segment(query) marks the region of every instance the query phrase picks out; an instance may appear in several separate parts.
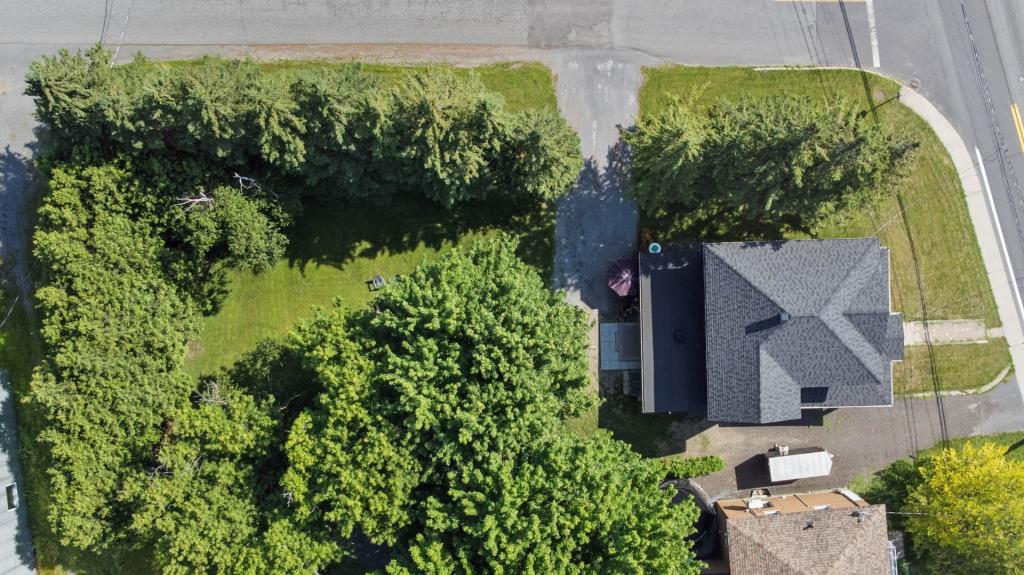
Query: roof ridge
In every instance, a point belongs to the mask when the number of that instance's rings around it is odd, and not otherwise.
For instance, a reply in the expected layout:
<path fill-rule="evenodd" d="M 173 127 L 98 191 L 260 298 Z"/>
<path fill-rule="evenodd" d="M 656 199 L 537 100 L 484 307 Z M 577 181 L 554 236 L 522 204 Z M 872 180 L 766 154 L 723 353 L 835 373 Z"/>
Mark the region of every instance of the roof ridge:
<path fill-rule="evenodd" d="M 760 535 L 762 528 L 758 525 L 759 521 L 767 519 L 769 520 L 781 517 L 776 515 L 774 516 L 755 517 L 752 522 L 734 521 L 733 525 L 739 528 L 752 544 L 762 551 L 764 555 L 775 559 L 784 566 L 791 572 L 800 575 L 806 574 L 804 570 L 786 560 L 786 557 L 773 551 L 770 546 L 763 541 Z M 744 523 L 748 523 L 757 527 L 746 529 Z"/>
<path fill-rule="evenodd" d="M 835 561 L 830 565 L 825 575 L 846 575 L 842 572 L 836 571 L 836 568 L 842 565 L 845 558 L 853 554 L 860 551 L 859 547 L 852 544 L 856 537 L 852 536 L 846 539 L 847 543 L 843 548 L 841 552 L 835 557 Z M 859 521 L 851 530 L 858 539 L 870 534 L 870 529 L 871 521 L 877 521 L 878 513 L 869 513 L 870 507 L 866 508 L 859 508 L 854 511 L 859 512 L 868 518 L 863 521 Z"/>
<path fill-rule="evenodd" d="M 884 375 L 877 366 L 887 364 L 884 357 L 864 335 L 846 316 L 845 312 L 852 300 L 864 289 L 864 285 L 859 286 L 856 290 L 847 294 L 843 291 L 849 284 L 855 281 L 863 281 L 860 276 L 853 275 L 865 266 L 865 262 L 870 263 L 869 258 L 878 247 L 878 243 L 865 249 L 854 265 L 850 267 L 843 279 L 819 312 L 818 316 L 825 325 L 859 363 L 879 382 L 884 381 Z M 864 358 L 865 352 L 850 344 L 853 338 L 866 345 L 868 349 L 866 353 L 874 357 Z M 849 329 L 838 329 L 836 324 L 845 323 Z M 874 363 L 876 368 L 869 364 Z M 844 294 L 845 298 L 839 299 Z M 866 277 L 870 279 L 870 274 Z"/>
<path fill-rule="evenodd" d="M 706 249 L 704 267 L 707 269 L 706 259 L 708 254 L 712 256 L 726 268 L 735 276 L 771 303 L 777 308 L 782 311 L 786 311 L 780 303 L 770 296 L 762 289 L 755 284 L 744 274 L 731 265 L 729 261 L 722 257 L 712 249 Z M 755 378 L 755 388 L 757 397 L 760 398 L 762 390 L 762 382 L 760 377 Z M 771 336 L 768 336 L 765 341 L 771 340 Z M 760 416 L 760 405 L 758 408 L 758 416 Z M 711 246 L 715 244 L 705 244 L 705 246 Z M 730 242 L 733 243 L 745 243 L 743 242 Z"/>

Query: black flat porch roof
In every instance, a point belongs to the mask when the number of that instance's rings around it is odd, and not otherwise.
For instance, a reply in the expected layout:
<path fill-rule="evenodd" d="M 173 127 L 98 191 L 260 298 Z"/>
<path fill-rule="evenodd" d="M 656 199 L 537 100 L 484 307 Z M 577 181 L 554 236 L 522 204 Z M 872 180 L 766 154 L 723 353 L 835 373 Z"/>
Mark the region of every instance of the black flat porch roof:
<path fill-rule="evenodd" d="M 706 410 L 706 394 L 704 296 L 703 261 L 701 245 L 697 244 L 691 247 L 666 248 L 661 254 L 640 253 L 639 258 L 640 283 L 641 365 L 642 374 L 641 405 L 643 413 L 662 412 L 684 412 L 703 417 Z"/>

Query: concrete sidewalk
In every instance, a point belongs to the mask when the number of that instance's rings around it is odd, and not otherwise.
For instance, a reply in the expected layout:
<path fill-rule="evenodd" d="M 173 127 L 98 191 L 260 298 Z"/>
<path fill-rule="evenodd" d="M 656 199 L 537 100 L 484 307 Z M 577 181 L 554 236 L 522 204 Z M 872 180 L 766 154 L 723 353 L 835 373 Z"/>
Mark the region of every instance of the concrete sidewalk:
<path fill-rule="evenodd" d="M 1005 249 L 995 228 L 999 225 L 992 212 L 983 165 L 976 163 L 978 154 L 972 155 L 953 126 L 938 110 L 934 105 L 914 90 L 904 87 L 901 91 L 901 102 L 924 119 L 933 130 L 949 153 L 961 180 L 969 213 L 994 296 L 1004 335 L 1008 344 L 1020 395 L 1024 397 L 1024 386 L 1020 377 L 1024 372 L 1024 331 L 1021 324 L 1020 305 L 1019 292 L 1007 269 Z"/>
<path fill-rule="evenodd" d="M 960 320 L 933 320 L 926 323 L 922 321 L 904 322 L 903 327 L 905 345 L 920 345 L 930 343 L 937 345 L 952 344 L 986 343 L 990 339 L 1004 337 L 1005 333 L 1002 327 L 987 329 L 983 320 Z"/>

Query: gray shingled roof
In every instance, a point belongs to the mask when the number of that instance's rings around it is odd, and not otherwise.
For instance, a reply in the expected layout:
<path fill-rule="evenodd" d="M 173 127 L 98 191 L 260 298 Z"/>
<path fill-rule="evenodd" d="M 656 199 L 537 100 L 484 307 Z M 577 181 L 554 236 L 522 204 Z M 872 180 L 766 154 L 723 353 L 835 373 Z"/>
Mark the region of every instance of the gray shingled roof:
<path fill-rule="evenodd" d="M 892 405 L 891 363 L 903 357 L 902 317 L 889 311 L 889 255 L 876 238 L 704 244 L 704 270 L 708 420 L 743 423 L 767 423 L 799 419 L 802 407 Z"/>
<path fill-rule="evenodd" d="M 876 575 L 890 573 L 885 505 L 873 505 L 859 509 L 835 508 L 788 514 L 731 518 L 726 521 L 729 567 L 732 575 Z"/>

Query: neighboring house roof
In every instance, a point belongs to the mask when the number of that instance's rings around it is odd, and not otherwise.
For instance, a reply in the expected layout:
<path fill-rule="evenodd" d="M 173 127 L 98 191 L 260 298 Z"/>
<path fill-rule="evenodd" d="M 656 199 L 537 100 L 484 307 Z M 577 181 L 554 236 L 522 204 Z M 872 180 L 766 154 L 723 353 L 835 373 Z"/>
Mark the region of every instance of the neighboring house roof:
<path fill-rule="evenodd" d="M 706 409 L 705 349 L 702 251 L 699 245 L 689 247 L 677 246 L 658 254 L 641 253 L 639 257 L 640 284 L 641 408 L 643 413 L 660 412 L 685 412 L 696 415 L 703 415 Z"/>
<path fill-rule="evenodd" d="M 770 515 L 730 517 L 724 521 L 730 571 L 731 575 L 875 575 L 891 573 L 884 504 L 855 508 L 830 508 L 792 513 L 779 513 Z"/>
<path fill-rule="evenodd" d="M 892 404 L 891 362 L 903 359 L 903 336 L 901 316 L 890 311 L 889 280 L 889 253 L 876 238 L 729 243 L 704 244 L 704 283 L 708 420 L 743 423 L 767 423 L 799 419 L 803 407 L 875 406 Z"/>

